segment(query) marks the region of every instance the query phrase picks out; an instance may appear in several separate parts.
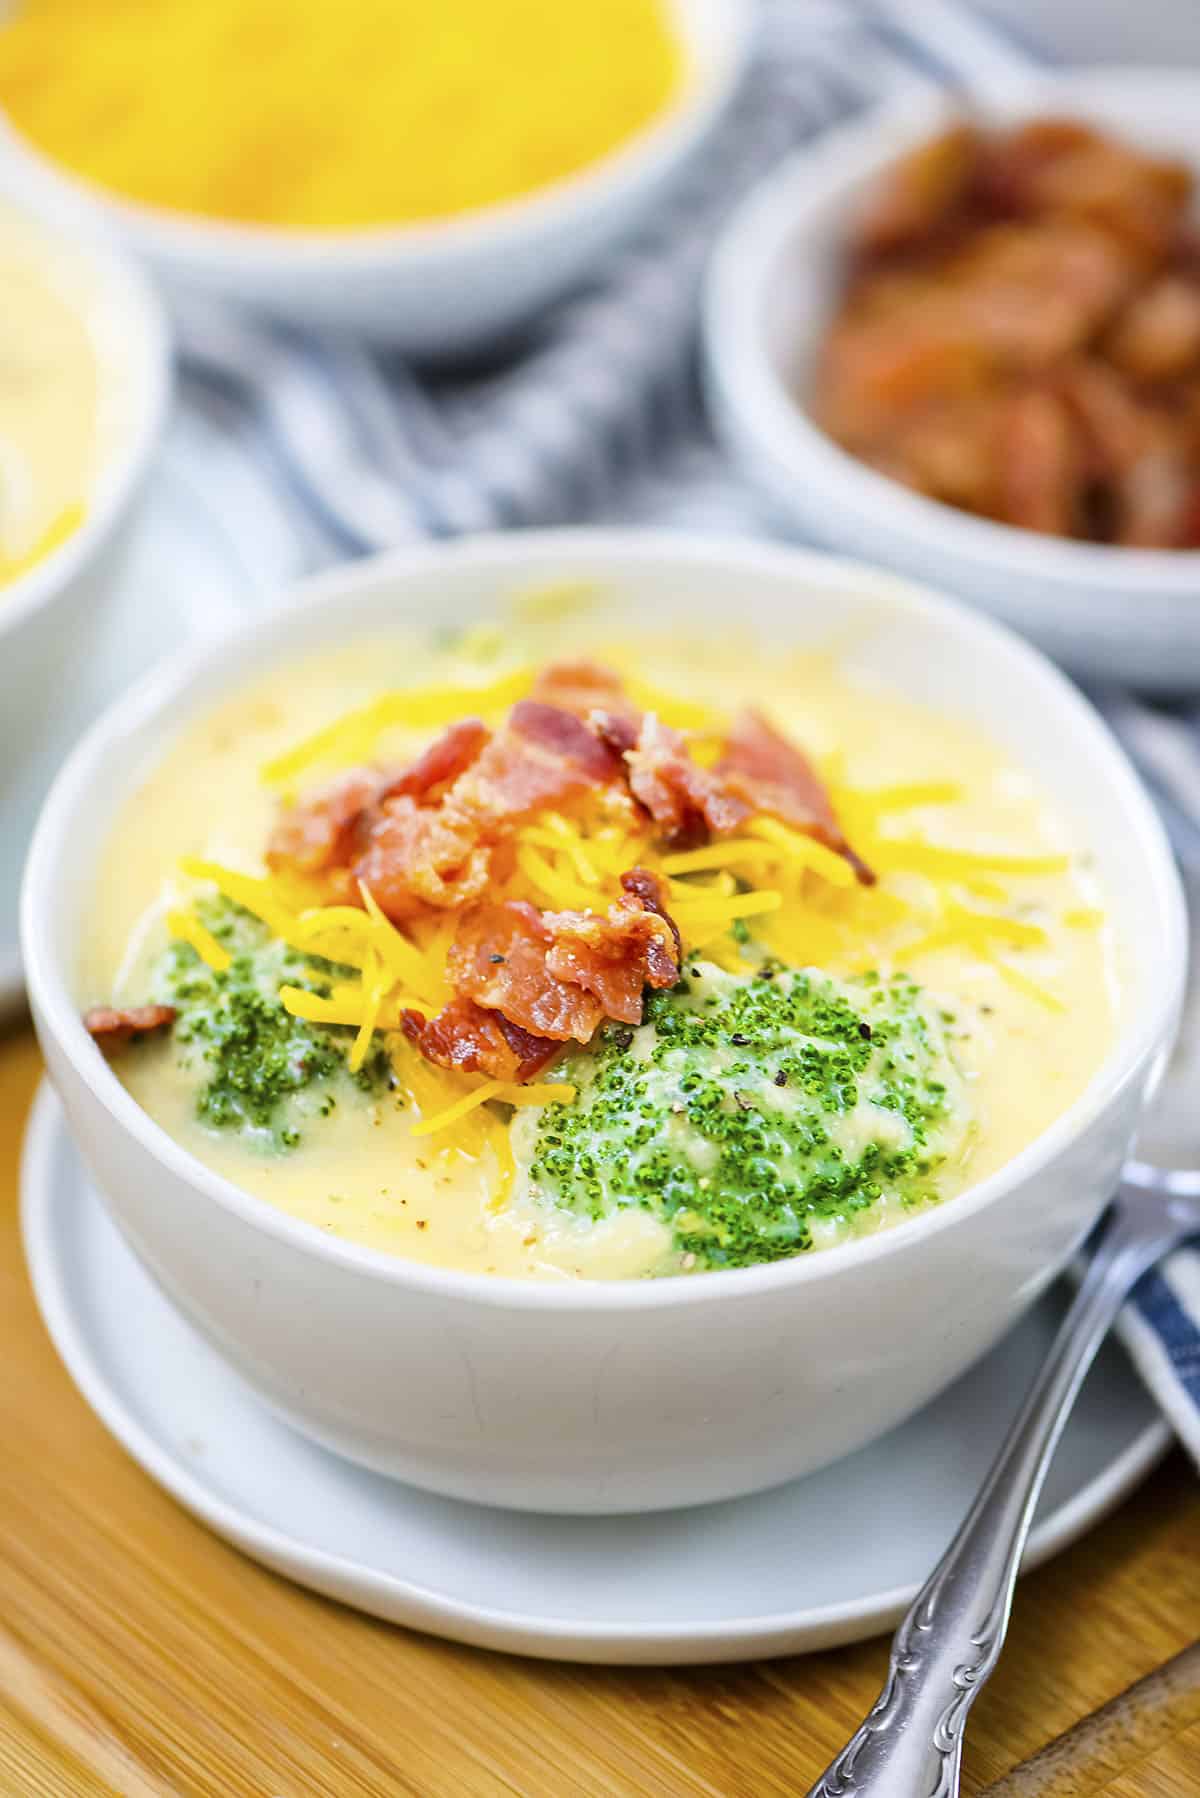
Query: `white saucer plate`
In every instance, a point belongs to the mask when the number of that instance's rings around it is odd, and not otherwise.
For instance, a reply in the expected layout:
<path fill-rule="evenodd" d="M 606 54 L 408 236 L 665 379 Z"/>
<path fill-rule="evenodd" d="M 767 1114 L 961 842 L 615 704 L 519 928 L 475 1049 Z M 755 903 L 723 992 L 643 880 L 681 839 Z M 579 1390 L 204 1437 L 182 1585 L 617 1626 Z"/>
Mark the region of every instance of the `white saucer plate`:
<path fill-rule="evenodd" d="M 257 512 L 232 503 L 229 483 L 206 478 L 218 464 L 209 453 L 215 436 L 195 421 L 176 421 L 166 441 L 126 552 L 117 594 L 91 626 L 86 651 L 73 656 L 74 678 L 48 695 L 44 725 L 18 766 L 0 768 L 0 1019 L 19 1007 L 23 999 L 18 937 L 18 900 L 25 853 L 44 796 L 67 752 L 84 729 L 110 702 L 161 659 L 202 631 L 218 629 L 265 600 L 281 570 L 264 553 L 266 534 L 254 531 Z"/>
<path fill-rule="evenodd" d="M 1062 1312 L 1062 1294 L 1051 1294 L 989 1357 L 908 1424 L 831 1469 L 755 1498 L 671 1513 L 605 1519 L 515 1514 L 444 1500 L 369 1474 L 318 1449 L 275 1420 L 179 1316 L 121 1238 L 81 1167 L 54 1094 L 43 1087 L 31 1116 L 22 1169 L 23 1231 L 34 1290 L 51 1337 L 80 1391 L 123 1447 L 189 1511 L 253 1558 L 312 1589 L 387 1620 L 461 1641 L 545 1658 L 631 1664 L 703 1663 L 791 1653 L 855 1641 L 892 1625 L 959 1522 Z M 1054 1463 L 1026 1558 L 1031 1566 L 1066 1546 L 1128 1493 L 1162 1455 L 1170 1437 L 1119 1347 L 1109 1344 L 1089 1378 Z"/>

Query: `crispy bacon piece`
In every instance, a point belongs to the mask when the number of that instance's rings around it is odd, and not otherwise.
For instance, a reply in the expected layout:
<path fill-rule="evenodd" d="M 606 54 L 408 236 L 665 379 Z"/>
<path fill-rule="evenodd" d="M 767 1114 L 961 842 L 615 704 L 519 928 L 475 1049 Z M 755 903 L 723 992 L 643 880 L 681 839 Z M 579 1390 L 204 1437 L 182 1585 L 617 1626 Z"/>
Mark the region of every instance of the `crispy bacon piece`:
<path fill-rule="evenodd" d="M 924 143 L 895 162 L 877 184 L 857 222 L 856 246 L 870 254 L 891 251 L 926 239 L 948 223 L 965 198 L 979 162 L 981 139 L 977 129 L 960 122 Z"/>
<path fill-rule="evenodd" d="M 548 664 L 538 675 L 531 693 L 533 699 L 568 711 L 586 722 L 595 711 L 635 717 L 637 712 L 625 690 L 621 677 L 614 671 L 586 658 Z"/>
<path fill-rule="evenodd" d="M 411 792 L 392 790 L 372 820 L 354 876 L 368 886 L 381 908 L 396 923 L 425 907 L 458 908 L 480 897 L 488 884 L 494 847 L 509 830 L 539 811 L 566 805 L 622 778 L 620 758 L 572 713 L 536 700 L 524 700 L 514 707 L 503 729 L 483 742 L 479 725 L 450 745 L 447 736 L 417 765 L 444 785 L 444 769 L 482 743 L 436 806 L 421 806 Z"/>
<path fill-rule="evenodd" d="M 345 864 L 352 859 L 370 813 L 388 783 L 388 777 L 377 770 L 362 768 L 351 771 L 317 796 L 286 810 L 276 823 L 269 838 L 266 859 L 271 868 L 289 867 L 311 876 Z"/>
<path fill-rule="evenodd" d="M 823 783 L 802 751 L 780 733 L 759 712 L 746 708 L 736 717 L 722 757 L 713 770 L 713 777 L 720 781 L 728 794 L 744 807 L 744 816 L 752 812 L 766 814 L 820 841 L 847 859 L 863 884 L 873 884 L 876 877 L 854 852 L 842 831 Z"/>
<path fill-rule="evenodd" d="M 881 175 L 851 236 L 848 276 L 811 384 L 814 416 L 837 441 L 877 471 L 931 498 L 1042 533 L 1141 547 L 1181 547 L 1195 543 L 1200 454 L 1187 387 L 1200 381 L 1200 241 L 1185 220 L 1195 178 L 1188 168 L 1077 120 L 1042 116 L 1005 131 L 980 134 L 960 126 L 920 146 Z"/>
<path fill-rule="evenodd" d="M 923 303 L 941 310 L 947 325 L 964 331 L 989 359 L 1005 368 L 1040 369 L 1085 344 L 1128 296 L 1140 274 L 1136 257 L 1108 233 L 1082 220 L 1060 219 L 994 226 L 977 234 L 947 268 Z"/>
<path fill-rule="evenodd" d="M 929 496 L 974 511 L 986 511 L 992 502 L 994 487 L 994 416 L 997 401 L 993 395 L 984 393 L 940 400 L 916 412 L 906 423 L 903 439 L 880 451 L 868 451 L 864 458 L 889 476 Z"/>
<path fill-rule="evenodd" d="M 1191 172 L 1181 163 L 1155 157 L 1076 121 L 1043 117 L 1026 124 L 992 142 L 984 151 L 978 184 L 982 201 L 996 211 L 1025 215 L 1036 213 L 1085 218 L 1125 241 L 1141 255 L 1160 255 L 1175 229 L 1192 187 Z"/>
<path fill-rule="evenodd" d="M 605 746 L 618 758 L 635 746 L 643 714 L 628 696 L 621 678 L 616 672 L 588 659 L 552 663 L 540 673 L 533 688 L 532 697 L 568 711 L 584 721 Z"/>
<path fill-rule="evenodd" d="M 474 821 L 445 807 L 421 808 L 410 796 L 402 795 L 385 801 L 370 826 L 364 851 L 354 866 L 352 896 L 360 882 L 368 888 L 384 913 L 395 923 L 419 915 L 424 907 L 457 908 L 481 896 L 489 881 L 490 851 L 481 841 Z"/>
<path fill-rule="evenodd" d="M 162 1032 L 173 1024 L 177 1015 L 176 1007 L 163 1004 L 149 1004 L 144 1006 L 122 1009 L 96 1006 L 86 1012 L 83 1019 L 85 1028 L 101 1048 L 106 1051 L 119 1048 L 133 1040 Z"/>
<path fill-rule="evenodd" d="M 1085 478 L 1084 452 L 1068 403 L 1044 385 L 1017 390 L 997 401 L 996 415 L 994 515 L 1007 523 L 1053 534 L 1070 536 L 1080 520 Z"/>
<path fill-rule="evenodd" d="M 663 906 L 665 895 L 656 875 L 639 868 L 622 877 L 624 895 L 603 914 L 570 911 L 544 914 L 542 922 L 552 939 L 545 961 L 551 974 L 594 995 L 606 1017 L 628 1024 L 639 1025 L 643 1017 L 643 991 L 646 984 L 661 990 L 675 985 L 680 975 L 681 947 L 678 930 Z"/>
<path fill-rule="evenodd" d="M 1095 129 L 1078 120 L 1046 116 L 1028 121 L 985 142 L 976 178 L 978 196 L 986 210 L 1005 216 L 1020 216 L 1036 209 L 1038 201 L 1038 186 L 1046 170 L 1064 157 L 1089 148 L 1098 140 Z"/>
<path fill-rule="evenodd" d="M 276 823 L 268 843 L 267 862 L 273 868 L 289 867 L 311 876 L 346 867 L 362 854 L 375 826 L 381 822 L 381 807 L 386 800 L 403 797 L 426 803 L 475 762 L 491 734 L 479 719 L 465 719 L 450 726 L 410 767 L 395 774 L 368 768 L 355 769 L 314 797 L 288 809 Z"/>
<path fill-rule="evenodd" d="M 620 761 L 585 724 L 571 713 L 535 700 L 524 700 L 515 705 L 506 724 L 446 796 L 445 809 L 450 817 L 471 821 L 482 841 L 493 841 L 500 830 L 514 825 L 539 811 L 568 804 L 600 786 L 620 780 Z"/>
<path fill-rule="evenodd" d="M 527 901 L 511 901 L 478 905 L 465 915 L 447 959 L 447 970 L 456 992 L 538 1036 L 587 1043 L 604 1017 L 604 1006 L 578 983 L 557 977 L 550 969 L 548 955 L 554 941 L 551 913 L 544 916 Z"/>
<path fill-rule="evenodd" d="M 644 910 L 651 912 L 666 922 L 669 927 L 674 947 L 674 960 L 681 965 L 683 957 L 681 936 L 675 921 L 666 908 L 667 890 L 660 876 L 645 868 L 635 867 L 622 874 L 620 882 L 624 893 L 639 900 Z"/>
<path fill-rule="evenodd" d="M 508 730 L 522 740 L 526 752 L 537 757 L 546 765 L 563 764 L 574 778 L 597 784 L 619 778 L 619 764 L 613 754 L 581 720 L 568 710 L 534 699 L 527 699 L 514 706 L 508 721 Z M 564 778 L 561 769 L 555 771 L 558 779 Z"/>
<path fill-rule="evenodd" d="M 1116 371 L 1096 359 L 1080 359 L 1065 369 L 1060 383 L 1067 401 L 1080 424 L 1091 475 L 1105 490 L 1111 515 L 1109 531 L 1114 541 L 1129 547 L 1181 547 L 1187 544 L 1191 530 L 1196 478 L 1187 440 L 1187 423 L 1142 400 Z"/>
<path fill-rule="evenodd" d="M 679 977 L 681 950 L 677 929 L 665 909 L 665 888 L 649 870 L 633 869 L 622 878 L 623 894 L 605 913 L 541 912 L 525 901 L 485 902 L 466 911 L 446 963 L 457 997 L 430 1021 L 411 1011 L 404 1014 L 404 1030 L 428 1058 L 442 1065 L 522 1081 L 541 1069 L 563 1041 L 589 1042 L 605 1017 L 636 1025 L 643 1019 L 643 987 L 669 988 Z"/>
<path fill-rule="evenodd" d="M 562 1043 L 537 1036 L 520 1028 L 501 1014 L 483 1009 L 470 999 L 458 997 L 450 1001 L 434 1018 L 426 1019 L 421 1013 L 407 1009 L 402 1018 L 403 1032 L 429 1061 L 456 1071 L 482 1073 L 501 1080 L 523 1082 L 543 1071 L 562 1047 Z"/>
<path fill-rule="evenodd" d="M 989 357 L 961 320 L 931 314 L 927 302 L 909 304 L 901 314 L 850 316 L 835 320 L 824 342 L 813 404 L 820 423 L 842 444 L 861 453 L 891 439 L 907 420 L 930 406 L 969 401 L 984 388 L 990 374 Z"/>
<path fill-rule="evenodd" d="M 649 714 L 644 720 L 635 746 L 625 757 L 631 791 L 671 843 L 684 844 L 735 830 L 750 816 L 753 806 L 726 790 L 725 784 L 695 763 L 681 734 Z"/>
<path fill-rule="evenodd" d="M 491 733 L 479 718 L 468 718 L 452 723 L 418 759 L 415 763 L 386 785 L 385 797 L 408 796 L 425 803 L 436 797 L 438 790 L 451 784 L 476 761 L 490 739 Z"/>
<path fill-rule="evenodd" d="M 1169 272 L 1161 276 L 1131 301 L 1114 325 L 1107 342 L 1107 355 L 1123 372 L 1142 382 L 1176 380 L 1200 364 L 1200 281 Z"/>

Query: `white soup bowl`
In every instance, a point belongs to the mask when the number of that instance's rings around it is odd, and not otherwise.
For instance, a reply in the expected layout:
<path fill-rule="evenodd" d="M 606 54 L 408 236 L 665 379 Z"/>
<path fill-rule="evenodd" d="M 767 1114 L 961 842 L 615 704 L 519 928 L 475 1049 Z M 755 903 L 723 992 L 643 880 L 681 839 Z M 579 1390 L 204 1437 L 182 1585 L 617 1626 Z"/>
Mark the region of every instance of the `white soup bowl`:
<path fill-rule="evenodd" d="M 124 1236 L 173 1301 L 278 1415 L 336 1453 L 426 1489 L 495 1505 L 566 1512 L 636 1511 L 722 1499 L 767 1487 L 831 1462 L 900 1422 L 988 1350 L 1065 1264 L 1106 1201 L 1173 1038 L 1184 971 L 1183 905 L 1173 863 L 1156 814 L 1114 740 L 1084 700 L 1036 651 L 974 612 L 886 574 L 820 556 L 730 541 L 598 530 L 482 538 L 362 562 L 310 581 L 290 604 L 218 643 L 190 650 L 105 717 L 78 747 L 46 801 L 23 891 L 23 946 L 37 1031 L 77 1143 Z M 694 633 L 738 628 L 769 645 L 825 643 L 834 624 L 855 644 L 849 664 L 982 729 L 1036 774 L 1103 882 L 1123 960 L 1121 1019 L 1116 1040 L 1081 1098 L 1006 1166 L 953 1201 L 886 1232 L 771 1266 L 659 1280 L 540 1283 L 422 1266 L 325 1235 L 212 1173 L 140 1109 L 82 1029 L 78 968 L 100 856 L 118 811 L 182 727 L 248 679 L 327 645 L 400 627 L 460 626 L 493 614 L 498 595 L 561 579 L 596 581 L 611 598 L 597 628 L 635 632 L 639 618 Z"/>

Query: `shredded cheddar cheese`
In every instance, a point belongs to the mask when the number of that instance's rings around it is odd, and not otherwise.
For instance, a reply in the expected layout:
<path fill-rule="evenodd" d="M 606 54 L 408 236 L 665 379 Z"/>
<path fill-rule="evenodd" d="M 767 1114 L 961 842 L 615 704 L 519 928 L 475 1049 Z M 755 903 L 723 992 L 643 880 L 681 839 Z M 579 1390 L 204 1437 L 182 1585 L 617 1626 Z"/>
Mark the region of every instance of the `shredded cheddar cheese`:
<path fill-rule="evenodd" d="M 262 778 L 269 786 L 286 786 L 318 765 L 348 767 L 371 759 L 379 738 L 392 728 L 435 730 L 465 716 L 488 715 L 504 711 L 529 692 L 533 678 L 531 669 L 519 666 L 478 684 L 438 684 L 388 693 L 356 711 L 341 716 L 262 768 Z"/>
<path fill-rule="evenodd" d="M 66 506 L 52 519 L 34 543 L 20 553 L 6 557 L 0 556 L 0 585 L 6 585 L 24 575 L 69 539 L 83 523 L 86 511 L 81 501 Z"/>
<path fill-rule="evenodd" d="M 490 1079 L 484 1081 L 440 1112 L 413 1124 L 411 1130 L 414 1136 L 426 1136 L 440 1132 L 486 1102 L 496 1100 L 513 1106 L 542 1105 L 554 1102 L 570 1103 L 577 1094 L 573 1084 L 562 1082 L 532 1083 L 521 1085 Z"/>
<path fill-rule="evenodd" d="M 490 1135 L 490 1139 L 497 1165 L 497 1175 L 495 1188 L 489 1201 L 488 1209 L 495 1213 L 506 1208 L 511 1199 L 516 1177 L 516 1165 L 509 1130 L 497 1120 L 493 1125 Z"/>
<path fill-rule="evenodd" d="M 747 827 L 756 835 L 786 851 L 789 860 L 798 866 L 809 868 L 835 886 L 850 889 L 856 885 L 855 875 L 845 859 L 814 838 L 808 837 L 771 818 L 757 818 Z"/>
<path fill-rule="evenodd" d="M 991 873 L 1011 876 L 1045 876 L 1064 873 L 1070 865 L 1066 855 L 1023 856 L 953 849 L 918 840 L 879 836 L 872 845 L 872 865 L 883 871 L 908 871 L 949 880 Z"/>
<path fill-rule="evenodd" d="M 1063 1001 L 1045 987 L 999 956 L 990 948 L 985 948 L 980 951 L 983 958 L 991 964 L 1006 983 L 1048 1010 L 1060 1012 L 1066 1010 Z"/>
<path fill-rule="evenodd" d="M 182 872 L 194 880 L 211 882 L 219 892 L 256 916 L 277 936 L 296 947 L 305 948 L 305 943 L 296 940 L 295 919 L 279 901 L 272 881 L 225 868 L 220 864 L 189 856 L 180 863 Z"/>
<path fill-rule="evenodd" d="M 13 127 L 74 175 L 144 205 L 261 228 L 333 233 L 444 222 L 523 197 L 576 174 L 616 150 L 670 107 L 687 79 L 687 55 L 663 0 L 601 0 L 547 7 L 543 0 L 440 0 L 434 5 L 396 5 L 393 0 L 337 0 L 333 5 L 274 0 L 26 0 L 5 12 L 0 38 L 0 101 Z"/>
<path fill-rule="evenodd" d="M 171 935 L 190 944 L 205 964 L 215 972 L 224 972 L 231 964 L 232 959 L 229 953 L 193 914 L 177 909 L 171 909 L 166 915 L 166 926 Z"/>

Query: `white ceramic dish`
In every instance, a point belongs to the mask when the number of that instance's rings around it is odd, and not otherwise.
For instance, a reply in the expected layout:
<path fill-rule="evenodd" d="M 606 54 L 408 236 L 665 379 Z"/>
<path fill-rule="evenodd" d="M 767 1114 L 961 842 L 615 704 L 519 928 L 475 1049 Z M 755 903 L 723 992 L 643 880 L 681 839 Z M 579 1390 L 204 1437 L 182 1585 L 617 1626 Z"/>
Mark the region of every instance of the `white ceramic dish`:
<path fill-rule="evenodd" d="M 31 205 L 29 219 L 42 246 L 49 278 L 76 298 L 94 346 L 99 374 L 99 444 L 82 523 L 61 545 L 0 590 L 0 768 L 16 769 L 25 757 L 28 740 L 79 677 L 78 654 L 96 618 L 118 590 L 130 523 L 159 443 L 169 396 L 170 350 L 164 314 L 156 295 L 137 269 L 91 233 L 76 234 L 68 216 Z"/>
<path fill-rule="evenodd" d="M 1120 549 L 1070 542 L 983 520 L 916 494 L 855 460 L 812 422 L 799 404 L 840 286 L 840 250 L 854 209 L 879 173 L 902 152 L 934 133 L 953 109 L 945 96 L 917 93 L 827 136 L 791 158 L 750 196 L 727 226 L 711 268 L 703 313 L 707 384 L 718 432 L 779 522 L 806 537 L 946 586 L 995 613 L 1080 673 L 1165 689 L 1200 685 L 1200 552 Z M 1081 117 L 1200 168 L 1195 74 L 1171 70 L 1096 70 L 998 85 L 974 105 L 981 117 L 1002 123 L 1049 111 Z"/>
<path fill-rule="evenodd" d="M 52 1091 L 45 1088 L 34 1109 L 22 1164 L 22 1213 L 26 1252 L 37 1300 L 59 1353 L 81 1392 L 124 1448 L 189 1511 L 255 1559 L 313 1589 L 393 1622 L 476 1644 L 536 1656 L 597 1662 L 681 1664 L 794 1653 L 855 1640 L 892 1625 L 963 1515 L 1013 1411 L 1047 1349 L 1064 1295 L 1049 1293 L 980 1365 L 906 1425 L 835 1467 L 757 1498 L 644 1518 L 550 1518 L 500 1512 L 420 1493 L 331 1457 L 276 1421 L 169 1303 L 124 1242 L 87 1179 Z M 1059 1551 L 1119 1501 L 1159 1458 L 1170 1436 L 1117 1344 L 1109 1343 L 1086 1384 L 1053 1465 L 1026 1559 L 1028 1567 Z"/>
<path fill-rule="evenodd" d="M 1156 814 L 1104 727 L 1068 683 L 1027 646 L 976 614 L 884 574 L 814 556 L 735 542 L 613 532 L 564 532 L 477 539 L 359 563 L 315 580 L 285 608 L 153 677 L 90 733 L 61 774 L 41 816 L 22 892 L 22 943 L 31 1002 L 49 1067 L 85 1159 L 127 1239 L 184 1312 L 284 1419 L 349 1458 L 431 1490 L 517 1508 L 586 1512 L 647 1510 L 750 1493 L 822 1466 L 879 1435 L 926 1402 L 996 1342 L 1061 1267 L 1103 1204 L 1172 1040 L 1182 989 L 1184 928 L 1179 882 Z M 593 580 L 616 597 L 605 630 L 653 609 L 657 628 L 725 628 L 732 613 L 767 641 L 826 642 L 834 624 L 854 646 L 850 660 L 915 697 L 969 716 L 1038 773 L 1096 863 L 1129 964 L 1120 1037 L 1082 1098 L 996 1176 L 902 1228 L 788 1263 L 686 1279 L 546 1285 L 418 1266 L 333 1239 L 249 1196 L 200 1165 L 140 1110 L 81 1028 L 74 972 L 98 855 L 118 804 L 183 723 L 254 672 L 355 632 L 379 632 L 405 618 L 463 624 L 488 612 L 498 593 L 552 580 Z"/>
<path fill-rule="evenodd" d="M 61 648 L 48 701 L 45 692 L 34 696 L 18 749 L 0 775 L 0 1020 L 24 1003 L 24 988 L 18 939 L 19 888 L 25 857 L 44 796 L 78 736 L 122 691 L 133 685 L 156 663 L 202 633 L 227 627 L 275 587 L 280 571 L 256 496 L 240 494 L 225 476 L 199 420 L 175 421 L 156 457 L 143 502 L 131 524 L 111 599 L 79 617 Z"/>
<path fill-rule="evenodd" d="M 583 170 L 536 193 L 441 223 L 330 234 L 253 227 L 196 219 L 124 200 L 77 178 L 42 154 L 0 118 L 0 177 L 17 192 L 102 216 L 172 289 L 210 294 L 263 307 L 294 323 L 355 331 L 422 357 L 464 354 L 512 333 L 601 264 L 641 223 L 705 138 L 731 97 L 744 63 L 755 10 L 750 0 L 673 0 L 672 13 L 693 65 L 693 79 L 676 103 L 615 151 Z"/>

